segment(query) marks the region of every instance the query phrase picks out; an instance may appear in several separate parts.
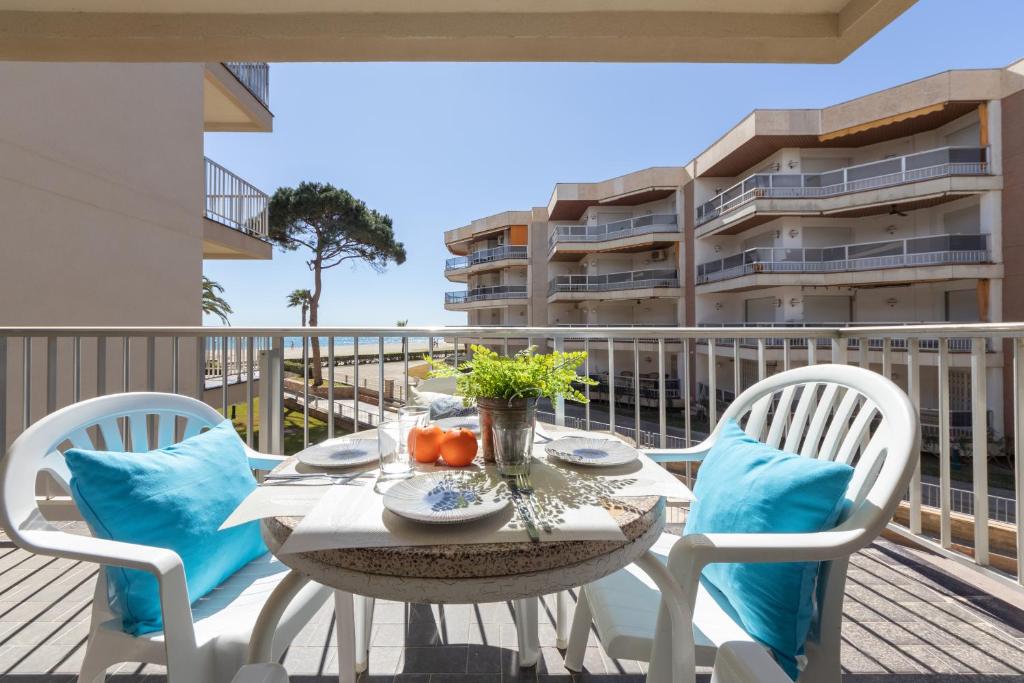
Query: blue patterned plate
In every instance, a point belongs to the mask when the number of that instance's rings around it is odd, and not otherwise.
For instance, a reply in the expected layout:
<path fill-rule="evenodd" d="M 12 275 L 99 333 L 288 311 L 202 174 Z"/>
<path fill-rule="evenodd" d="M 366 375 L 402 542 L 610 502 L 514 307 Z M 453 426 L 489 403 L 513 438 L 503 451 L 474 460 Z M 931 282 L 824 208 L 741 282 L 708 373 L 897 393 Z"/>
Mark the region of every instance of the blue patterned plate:
<path fill-rule="evenodd" d="M 296 454 L 297 459 L 304 464 L 321 468 L 336 468 L 370 464 L 378 461 L 378 441 L 376 437 L 361 437 L 356 436 L 332 439 L 309 447 Z"/>
<path fill-rule="evenodd" d="M 439 472 L 421 475 L 401 481 L 389 488 L 383 495 L 383 504 L 386 509 L 399 516 L 421 522 L 440 524 L 450 524 L 471 521 L 492 515 L 504 509 L 509 503 L 507 497 L 499 495 L 490 477 L 482 472 Z"/>
<path fill-rule="evenodd" d="M 580 437 L 564 437 L 546 444 L 545 451 L 548 455 L 572 464 L 599 467 L 611 467 L 630 463 L 637 459 L 639 454 L 637 450 L 618 440 Z"/>

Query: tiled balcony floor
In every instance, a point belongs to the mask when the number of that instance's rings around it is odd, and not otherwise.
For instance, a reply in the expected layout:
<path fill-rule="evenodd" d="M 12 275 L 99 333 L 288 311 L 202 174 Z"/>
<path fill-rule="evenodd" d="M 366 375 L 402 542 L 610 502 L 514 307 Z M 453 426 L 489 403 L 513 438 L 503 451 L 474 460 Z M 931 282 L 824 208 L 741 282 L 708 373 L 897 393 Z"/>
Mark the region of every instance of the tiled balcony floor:
<path fill-rule="evenodd" d="M 992 596 L 966 582 L 969 572 L 949 573 L 914 552 L 884 540 L 855 556 L 849 575 L 845 608 L 843 664 L 845 681 L 860 683 L 887 681 L 898 683 L 1024 681 L 1024 613 L 1021 598 Z M 542 660 L 535 669 L 519 670 L 511 608 L 508 604 L 436 607 L 379 602 L 375 618 L 368 681 L 432 682 L 567 681 L 576 680 L 618 682 L 643 680 L 643 668 L 636 663 L 610 660 L 593 640 L 586 657 L 586 674 L 571 676 L 562 665 L 562 654 L 554 647 L 553 602 L 546 600 L 541 625 Z M 0 680 L 12 683 L 61 683 L 74 680 L 85 646 L 95 567 L 87 564 L 35 556 L 18 549 L 0 536 Z M 326 607 L 288 650 L 284 662 L 296 683 L 336 681 L 337 663 L 331 608 Z M 115 682 L 164 681 L 160 667 L 125 664 L 107 679 Z"/>

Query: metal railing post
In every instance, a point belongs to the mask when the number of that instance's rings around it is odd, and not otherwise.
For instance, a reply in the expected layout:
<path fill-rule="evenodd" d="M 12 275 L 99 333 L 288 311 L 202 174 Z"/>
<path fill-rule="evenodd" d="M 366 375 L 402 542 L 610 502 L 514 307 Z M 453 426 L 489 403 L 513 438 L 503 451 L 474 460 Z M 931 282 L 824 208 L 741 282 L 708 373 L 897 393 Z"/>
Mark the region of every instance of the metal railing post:
<path fill-rule="evenodd" d="M 989 543 L 988 466 L 987 401 L 987 373 L 985 339 L 975 337 L 972 341 L 971 358 L 971 389 L 972 461 L 973 469 L 972 473 L 974 496 L 973 504 L 975 560 L 979 565 L 987 565 L 989 561 Z"/>
<path fill-rule="evenodd" d="M 283 450 L 283 435 L 278 434 L 283 410 L 283 345 L 279 345 L 276 339 L 272 348 L 259 352 L 259 359 L 261 377 L 259 392 L 259 448 L 260 452 L 281 454 Z"/>

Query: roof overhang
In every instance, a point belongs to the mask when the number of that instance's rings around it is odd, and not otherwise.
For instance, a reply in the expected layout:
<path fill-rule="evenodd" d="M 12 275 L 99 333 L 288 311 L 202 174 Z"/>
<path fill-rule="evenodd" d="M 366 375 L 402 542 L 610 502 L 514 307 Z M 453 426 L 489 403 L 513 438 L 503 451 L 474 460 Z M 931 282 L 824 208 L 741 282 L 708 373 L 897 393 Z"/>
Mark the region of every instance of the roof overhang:
<path fill-rule="evenodd" d="M 576 221 L 590 206 L 637 206 L 668 197 L 674 193 L 690 179 L 685 167 L 653 167 L 600 182 L 582 183 L 557 183 L 548 204 L 548 221 Z"/>
<path fill-rule="evenodd" d="M 864 117 L 836 128 L 827 123 L 827 110 L 759 110 L 754 112 L 736 127 L 696 159 L 697 177 L 736 177 L 783 148 L 855 148 L 905 137 L 933 129 L 955 120 L 977 109 L 984 99 L 942 101 L 913 108 L 896 107 L 896 113 L 878 117 L 868 114 Z"/>
<path fill-rule="evenodd" d="M 159 62 L 174 61 L 212 62 L 228 60 L 293 61 L 587 61 L 620 62 L 777 62 L 833 63 L 840 61 L 910 7 L 916 0 L 569 0 L 508 0 L 499 3 L 471 0 L 237 0 L 0 0 L 0 60 L 105 61 Z"/>

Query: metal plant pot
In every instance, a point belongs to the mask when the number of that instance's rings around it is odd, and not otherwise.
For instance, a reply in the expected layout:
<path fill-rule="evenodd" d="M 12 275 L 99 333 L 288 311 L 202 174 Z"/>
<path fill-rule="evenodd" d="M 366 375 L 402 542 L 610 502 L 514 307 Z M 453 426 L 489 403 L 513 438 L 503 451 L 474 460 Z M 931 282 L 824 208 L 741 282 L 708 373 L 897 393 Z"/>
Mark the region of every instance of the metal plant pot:
<path fill-rule="evenodd" d="M 533 432 L 536 421 L 537 398 L 510 399 L 494 398 L 477 398 L 477 405 L 479 413 L 483 456 L 486 462 L 495 463 L 500 452 L 503 456 L 504 464 L 514 469 L 519 458 L 528 463 L 533 441 Z M 500 438 L 503 443 L 495 445 L 496 438 Z M 524 442 L 527 432 L 529 438 Z M 498 469 L 508 469 L 503 466 Z"/>

